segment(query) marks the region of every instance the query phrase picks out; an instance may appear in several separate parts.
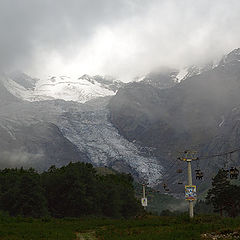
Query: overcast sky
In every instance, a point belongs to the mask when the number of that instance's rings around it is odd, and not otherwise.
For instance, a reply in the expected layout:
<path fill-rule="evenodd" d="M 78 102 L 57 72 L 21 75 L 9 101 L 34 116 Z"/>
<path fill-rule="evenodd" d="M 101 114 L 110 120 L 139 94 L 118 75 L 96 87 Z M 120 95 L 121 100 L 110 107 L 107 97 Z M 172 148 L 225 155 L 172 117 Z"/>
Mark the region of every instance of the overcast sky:
<path fill-rule="evenodd" d="M 1 71 L 9 71 L 15 69 L 20 69 L 37 77 L 41 77 L 49 75 L 63 75 L 78 76 L 85 73 L 94 74 L 113 75 L 125 80 L 129 80 L 138 75 L 142 75 L 150 71 L 166 66 L 170 67 L 181 68 L 187 65 L 200 64 L 219 57 L 235 48 L 240 47 L 240 0 L 235 0 L 0 0 L 0 65 Z"/>

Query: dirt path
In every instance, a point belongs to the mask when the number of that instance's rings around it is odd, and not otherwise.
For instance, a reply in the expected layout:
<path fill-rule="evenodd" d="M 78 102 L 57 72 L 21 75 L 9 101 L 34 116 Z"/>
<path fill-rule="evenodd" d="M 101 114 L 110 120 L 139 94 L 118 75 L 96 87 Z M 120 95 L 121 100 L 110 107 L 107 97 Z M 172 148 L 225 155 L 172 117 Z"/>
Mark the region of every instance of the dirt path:
<path fill-rule="evenodd" d="M 87 231 L 89 232 L 76 233 L 76 240 L 97 240 L 95 231 Z"/>

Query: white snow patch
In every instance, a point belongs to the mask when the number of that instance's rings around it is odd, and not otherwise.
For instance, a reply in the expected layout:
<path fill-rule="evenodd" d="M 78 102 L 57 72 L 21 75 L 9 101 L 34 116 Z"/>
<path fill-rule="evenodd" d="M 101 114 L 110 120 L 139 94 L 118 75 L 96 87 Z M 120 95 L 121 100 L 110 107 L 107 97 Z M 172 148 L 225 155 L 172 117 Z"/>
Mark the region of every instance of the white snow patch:
<path fill-rule="evenodd" d="M 188 73 L 188 68 L 184 68 L 180 70 L 176 77 L 177 81 L 180 82 L 183 80 Z"/>
<path fill-rule="evenodd" d="M 37 101 L 58 99 L 62 99 L 68 101 L 74 101 L 84 103 L 90 100 L 100 97 L 110 96 L 115 95 L 115 92 L 111 90 L 106 88 L 101 84 L 93 79 L 83 78 L 72 79 L 66 76 L 62 76 L 58 77 L 49 77 L 48 79 L 40 80 L 37 82 L 34 90 L 26 89 L 11 79 L 9 78 L 4 78 L 4 84 L 7 89 L 15 96 L 21 99 L 32 102 Z"/>

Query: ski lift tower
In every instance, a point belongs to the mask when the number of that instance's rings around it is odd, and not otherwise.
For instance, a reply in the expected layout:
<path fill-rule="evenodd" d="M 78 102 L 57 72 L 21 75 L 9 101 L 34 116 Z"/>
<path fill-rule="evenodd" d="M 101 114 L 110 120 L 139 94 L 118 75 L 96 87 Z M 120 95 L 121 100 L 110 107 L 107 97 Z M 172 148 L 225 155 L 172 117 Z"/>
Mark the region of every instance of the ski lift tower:
<path fill-rule="evenodd" d="M 194 218 L 193 203 L 196 199 L 196 186 L 194 185 L 192 185 L 192 173 L 191 162 L 198 159 L 199 158 L 195 157 L 197 153 L 196 151 L 186 150 L 183 153 L 183 157 L 179 157 L 178 159 L 182 161 L 187 162 L 188 166 L 188 185 L 185 186 L 185 199 L 189 201 L 189 214 L 190 218 Z"/>

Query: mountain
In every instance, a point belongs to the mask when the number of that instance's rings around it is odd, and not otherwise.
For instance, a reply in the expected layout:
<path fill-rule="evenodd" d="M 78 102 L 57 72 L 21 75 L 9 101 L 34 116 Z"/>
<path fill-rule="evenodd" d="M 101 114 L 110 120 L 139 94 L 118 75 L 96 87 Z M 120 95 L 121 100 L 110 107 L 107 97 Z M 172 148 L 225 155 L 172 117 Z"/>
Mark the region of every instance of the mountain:
<path fill-rule="evenodd" d="M 211 67 L 191 76 L 169 88 L 161 89 L 149 84 L 142 82 L 135 82 L 130 84 L 119 90 L 115 96 L 111 98 L 109 106 L 110 110 L 110 120 L 120 133 L 130 141 L 138 142 L 140 145 L 149 147 L 154 149 L 154 154 L 159 157 L 161 156 L 166 161 L 159 161 L 160 166 L 167 168 L 172 160 L 174 155 L 175 160 L 179 151 L 187 149 L 197 145 L 200 151 L 206 154 L 211 153 L 210 147 L 213 143 L 215 136 L 222 135 L 223 123 L 224 119 L 234 119 L 229 117 L 231 110 L 240 105 L 240 49 L 236 49 L 224 57 L 217 66 Z M 230 130 L 225 128 L 225 135 L 229 137 L 226 133 L 230 134 Z M 233 120 L 229 120 L 229 124 L 233 127 Z M 239 143 L 239 136 L 236 141 Z"/>
<path fill-rule="evenodd" d="M 40 170 L 44 170 L 52 165 L 56 165 L 60 166 L 72 161 L 90 161 L 85 153 L 81 152 L 78 148 L 65 137 L 63 135 L 58 126 L 49 121 L 40 119 L 37 115 L 40 114 L 36 108 L 30 103 L 16 97 L 16 95 L 12 94 L 6 86 L 6 82 L 9 82 L 9 77 L 3 74 L 0 79 L 0 132 L 1 136 L 0 143 L 0 150 L 1 154 L 0 163 L 0 168 L 21 166 L 28 167 L 32 166 Z M 45 114 L 47 111 L 47 105 L 45 105 Z"/>
<path fill-rule="evenodd" d="M 94 76 L 84 75 L 76 79 L 65 76 L 53 76 L 46 79 L 34 79 L 21 72 L 15 72 L 8 75 L 3 82 L 5 86 L 11 94 L 23 100 L 32 101 L 30 102 L 47 100 L 62 99 L 68 101 L 74 101 L 83 103 L 90 100 L 100 97 L 110 96 L 114 95 L 117 90 L 125 84 L 118 80 L 116 80 L 110 77 Z"/>
<path fill-rule="evenodd" d="M 149 74 L 135 82 L 125 84 L 110 77 L 92 76 L 85 75 L 76 79 L 65 77 L 50 77 L 44 80 L 35 79 L 20 73 L 2 75 L 0 79 L 0 119 L 1 133 L 4 137 L 0 142 L 0 150 L 5 160 L 0 165 L 35 165 L 40 169 L 45 169 L 55 163 L 61 165 L 71 161 L 86 161 L 101 167 L 108 166 L 116 170 L 132 173 L 136 179 L 144 179 L 153 185 L 170 178 L 176 192 L 178 179 L 174 168 L 169 169 L 180 151 L 195 145 L 202 155 L 214 153 L 218 151 L 216 146 L 223 144 L 227 150 L 226 139 L 234 139 L 236 147 L 239 139 L 237 133 L 238 110 L 240 103 L 240 63 L 239 54 L 240 50 L 236 49 L 224 57 L 217 66 L 209 64 L 203 68 L 191 67 L 183 71 L 169 69 Z M 209 167 L 206 162 L 199 162 L 202 167 L 211 171 L 214 167 Z M 223 140 L 214 136 L 224 136 Z M 20 152 L 24 153 L 22 159 Z"/>
<path fill-rule="evenodd" d="M 135 82 L 147 84 L 157 88 L 162 89 L 170 88 L 176 85 L 180 82 L 186 80 L 186 79 L 200 74 L 206 71 L 212 70 L 214 68 L 219 64 L 213 63 L 215 62 L 211 62 L 206 64 L 197 66 L 195 65 L 190 66 L 183 68 L 179 70 L 177 69 L 167 68 L 163 68 L 157 71 L 149 72 L 146 76 L 140 77 L 135 78 L 134 81 Z"/>
<path fill-rule="evenodd" d="M 130 172 L 137 178 L 143 178 L 152 183 L 157 181 L 163 169 L 157 162 L 156 158 L 152 157 L 150 152 L 146 149 L 141 148 L 136 144 L 130 142 L 119 134 L 117 130 L 109 121 L 108 101 L 112 96 L 94 99 L 83 104 L 78 102 L 61 100 L 52 100 L 36 101 L 32 102 L 16 98 L 16 86 L 24 88 L 10 79 L 1 78 L 4 83 L 4 90 L 15 93 L 15 96 L 10 93 L 8 94 L 18 101 L 9 103 L 0 108 L 0 125 L 5 136 L 4 141 L 0 141 L 0 151 L 6 156 L 0 164 L 1 167 L 9 166 L 32 166 L 41 169 L 45 169 L 49 167 L 53 164 L 61 165 L 71 161 L 85 161 L 90 162 L 96 166 L 108 166 L 119 171 Z M 110 88 L 117 87 L 110 84 L 107 85 Z M 5 141 L 9 142 L 5 147 Z M 26 159 L 22 155 L 27 156 Z M 104 82 L 105 86 L 108 84 Z"/>
<path fill-rule="evenodd" d="M 172 87 L 178 82 L 177 75 L 179 72 L 178 70 L 174 69 L 161 69 L 161 70 L 153 72 L 152 72 L 141 78 L 137 78 L 135 81 L 135 82 L 147 84 L 151 85 L 158 88 L 163 89 Z"/>
<path fill-rule="evenodd" d="M 132 83 L 121 89 L 117 93 L 111 100 L 110 104 L 111 118 L 112 123 L 118 128 L 121 133 L 130 140 L 136 140 L 141 142 L 145 145 L 165 148 L 166 139 L 170 139 L 173 144 L 181 142 L 180 138 L 183 137 L 183 141 L 187 143 L 193 142 L 195 134 L 201 132 L 200 137 L 204 141 L 210 135 L 218 130 L 223 115 L 240 103 L 240 96 L 239 92 L 240 84 L 240 62 L 235 60 L 229 62 L 227 57 L 225 61 L 225 65 L 220 64 L 212 70 L 205 71 L 200 74 L 190 77 L 171 88 L 163 89 L 156 88 L 151 85 L 143 83 Z M 229 55 L 232 59 L 232 52 Z"/>

